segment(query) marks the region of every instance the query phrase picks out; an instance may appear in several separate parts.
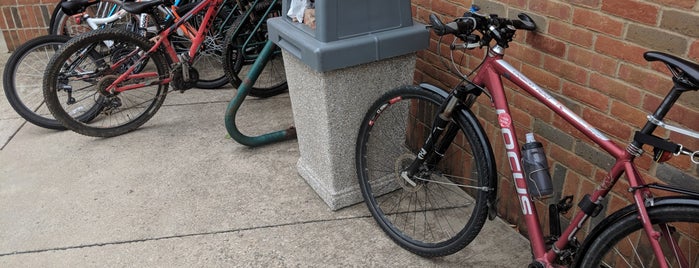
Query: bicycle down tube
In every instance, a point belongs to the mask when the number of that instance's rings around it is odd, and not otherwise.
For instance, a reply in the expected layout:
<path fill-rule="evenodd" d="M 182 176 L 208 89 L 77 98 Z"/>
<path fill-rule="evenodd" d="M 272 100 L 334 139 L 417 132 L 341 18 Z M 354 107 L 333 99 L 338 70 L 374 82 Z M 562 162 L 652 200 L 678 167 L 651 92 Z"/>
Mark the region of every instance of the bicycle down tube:
<path fill-rule="evenodd" d="M 170 59 L 176 62 L 180 60 L 175 50 L 166 37 L 172 32 L 176 30 L 193 16 L 208 7 L 204 17 L 203 25 L 208 25 L 212 21 L 214 16 L 218 9 L 217 7 L 222 3 L 222 0 L 210 0 L 203 1 L 169 27 L 153 38 L 155 42 L 151 49 L 139 57 L 139 62 L 147 58 L 150 54 L 156 52 L 161 46 L 165 46 L 165 50 Z M 158 83 L 162 84 L 166 84 L 170 82 L 172 78 L 166 78 L 159 81 L 147 84 L 135 84 L 126 86 L 118 87 L 120 83 L 127 79 L 151 77 L 157 76 L 157 73 L 152 72 L 140 74 L 132 74 L 138 65 L 131 65 L 129 69 L 117 78 L 107 89 L 108 91 L 121 92 L 128 90 L 139 88 Z M 204 39 L 206 27 L 200 27 L 192 41 L 192 45 L 189 49 L 187 63 L 191 63 Z M 111 66 L 112 69 L 115 69 L 125 62 L 125 59 Z M 138 49 L 132 52 L 138 52 Z"/>
<path fill-rule="evenodd" d="M 502 48 L 496 46 L 491 50 L 482 68 L 474 78 L 473 82 L 478 85 L 485 85 L 492 96 L 502 134 L 521 207 L 526 223 L 534 255 L 537 260 L 546 259 L 545 263 L 552 263 L 557 254 L 558 249 L 564 248 L 590 216 L 582 209 L 578 212 L 553 246 L 551 250 L 546 251 L 544 239 L 535 207 L 529 193 L 520 162 L 521 156 L 520 146 L 516 138 L 516 131 L 509 110 L 503 86 L 500 77 L 506 78 L 547 106 L 566 121 L 614 157 L 616 162 L 602 182 L 594 191 L 590 197 L 590 201 L 597 204 L 605 197 L 622 174 L 626 173 L 631 189 L 645 184 L 631 160 L 635 157 L 615 144 L 606 136 L 570 110 L 525 76 L 502 59 Z M 645 230 L 648 237 L 657 237 L 657 232 L 653 231 L 644 205 L 644 197 L 650 196 L 648 189 L 637 189 L 633 194 L 638 211 Z M 649 239 L 656 256 L 664 256 L 658 241 L 654 239 Z"/>

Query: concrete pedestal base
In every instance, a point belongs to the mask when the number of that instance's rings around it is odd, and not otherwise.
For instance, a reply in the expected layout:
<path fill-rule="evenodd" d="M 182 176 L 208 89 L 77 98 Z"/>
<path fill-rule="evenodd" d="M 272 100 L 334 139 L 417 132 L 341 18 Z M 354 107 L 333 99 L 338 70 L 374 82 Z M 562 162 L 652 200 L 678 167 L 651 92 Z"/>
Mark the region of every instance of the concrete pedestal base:
<path fill-rule="evenodd" d="M 326 203 L 331 209 L 335 210 L 363 201 L 358 184 L 355 167 L 355 144 L 360 123 L 371 104 L 383 93 L 399 86 L 412 83 L 416 57 L 414 53 L 342 69 L 325 72 L 315 71 L 284 50 L 283 54 L 295 125 L 297 132 L 300 156 L 297 166 L 299 173 Z"/>

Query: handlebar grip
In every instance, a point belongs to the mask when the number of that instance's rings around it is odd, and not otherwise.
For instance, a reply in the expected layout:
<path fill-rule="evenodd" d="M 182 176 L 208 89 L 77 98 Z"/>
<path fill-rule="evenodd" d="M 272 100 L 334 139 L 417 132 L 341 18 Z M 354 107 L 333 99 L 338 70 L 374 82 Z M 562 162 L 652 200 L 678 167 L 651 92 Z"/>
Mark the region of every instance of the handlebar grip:
<path fill-rule="evenodd" d="M 518 16 L 519 20 L 515 20 L 515 19 L 511 20 L 513 26 L 517 29 L 519 29 L 531 31 L 536 31 L 537 27 L 534 21 L 527 15 L 523 13 L 519 13 Z"/>
<path fill-rule="evenodd" d="M 445 24 L 435 15 L 431 14 L 429 17 L 431 25 L 434 31 L 438 36 L 442 36 L 448 34 L 457 34 L 467 32 L 473 29 L 473 21 L 456 21 Z"/>

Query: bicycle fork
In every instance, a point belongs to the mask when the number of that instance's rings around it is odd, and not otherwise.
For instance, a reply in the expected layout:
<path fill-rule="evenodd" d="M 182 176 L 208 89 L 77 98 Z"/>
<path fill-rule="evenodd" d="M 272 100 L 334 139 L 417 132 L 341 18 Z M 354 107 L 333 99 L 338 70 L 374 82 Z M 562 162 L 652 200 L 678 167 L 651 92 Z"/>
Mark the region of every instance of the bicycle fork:
<path fill-rule="evenodd" d="M 420 167 L 435 167 L 445 154 L 458 132 L 459 128 L 453 120 L 453 113 L 459 109 L 470 107 L 476 96 L 472 91 L 471 87 L 467 88 L 458 86 L 448 96 L 446 101 L 439 108 L 440 112 L 436 115 L 431 128 L 430 134 L 423 145 L 420 149 L 415 160 L 410 165 L 408 168 L 401 172 L 401 178 L 414 187 L 418 185 L 413 178 L 417 174 L 424 169 Z"/>

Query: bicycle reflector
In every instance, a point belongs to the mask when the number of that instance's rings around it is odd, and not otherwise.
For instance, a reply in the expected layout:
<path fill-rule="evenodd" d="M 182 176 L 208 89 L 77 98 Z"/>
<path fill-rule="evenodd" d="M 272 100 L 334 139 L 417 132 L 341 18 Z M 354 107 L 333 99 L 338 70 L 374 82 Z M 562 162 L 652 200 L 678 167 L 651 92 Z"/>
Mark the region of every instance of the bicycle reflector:
<path fill-rule="evenodd" d="M 653 152 L 654 154 L 653 159 L 655 162 L 662 163 L 668 161 L 673 157 L 673 153 L 666 151 L 656 147 L 654 147 Z"/>

